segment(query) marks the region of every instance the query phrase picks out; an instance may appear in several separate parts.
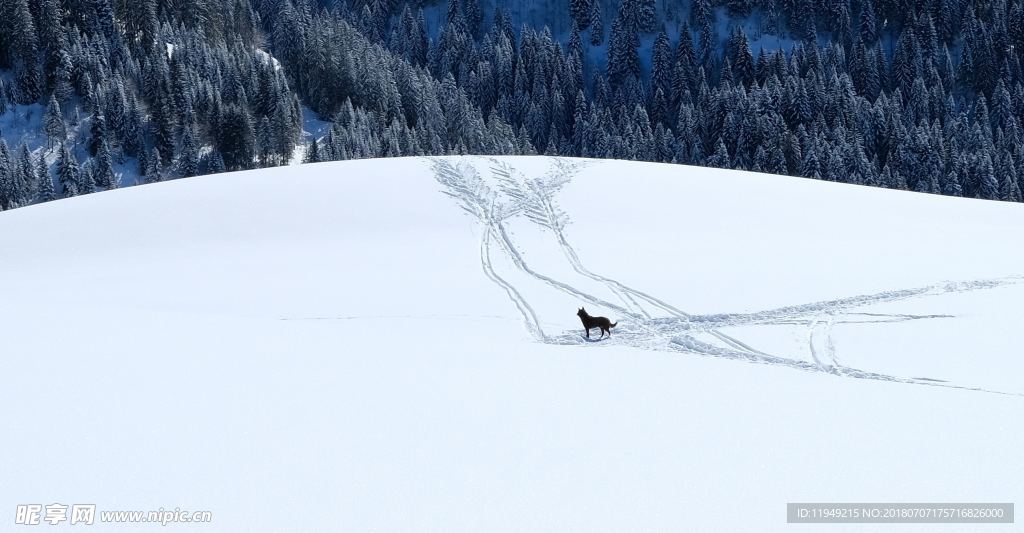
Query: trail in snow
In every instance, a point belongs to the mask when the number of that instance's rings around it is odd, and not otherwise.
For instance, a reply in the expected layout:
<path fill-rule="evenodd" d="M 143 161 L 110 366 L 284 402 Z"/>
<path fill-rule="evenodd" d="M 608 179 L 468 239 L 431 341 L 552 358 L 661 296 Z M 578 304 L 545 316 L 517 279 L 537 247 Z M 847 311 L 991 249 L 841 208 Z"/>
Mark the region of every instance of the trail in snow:
<path fill-rule="evenodd" d="M 834 316 L 830 315 L 825 320 L 817 319 L 812 322 L 809 329 L 809 345 L 811 356 L 815 363 L 823 372 L 836 373 L 835 347 L 832 340 L 831 333 L 835 320 Z"/>
<path fill-rule="evenodd" d="M 603 284 L 614 294 L 619 295 L 625 305 L 638 309 L 642 316 L 619 307 L 594 302 L 628 315 L 633 319 L 642 322 L 651 318 L 651 313 L 638 302 L 644 302 L 683 320 L 689 320 L 690 314 L 646 293 L 625 285 L 617 280 L 596 274 L 585 267 L 576 252 L 566 238 L 562 230 L 569 217 L 559 210 L 552 199 L 554 194 L 582 168 L 582 162 L 572 163 L 555 157 L 552 171 L 539 179 L 531 180 L 521 176 L 505 163 L 492 159 L 492 172 L 498 182 L 502 184 L 501 190 L 516 202 L 531 221 L 554 233 L 560 247 L 571 266 L 577 273 Z M 767 357 L 773 357 L 713 328 L 706 328 L 708 333 L 735 349 Z M 515 249 L 502 228 L 508 250 Z"/>
<path fill-rule="evenodd" d="M 487 227 L 481 240 L 481 264 L 486 275 L 493 281 L 504 289 L 521 314 L 528 330 L 535 338 L 541 341 L 545 341 L 546 337 L 534 310 L 516 288 L 501 277 L 494 270 L 490 258 L 490 239 L 493 231 Z"/>
<path fill-rule="evenodd" d="M 462 208 L 483 223 L 483 231 L 480 244 L 480 255 L 481 267 L 488 278 L 503 289 L 522 316 L 526 328 L 534 338 L 543 342 L 547 339 L 534 310 L 517 289 L 494 271 L 490 256 L 490 241 L 501 218 L 511 215 L 501 210 L 495 202 L 491 191 L 471 166 L 464 166 L 459 170 L 443 160 L 434 160 L 434 171 L 436 179 L 449 190 L 445 192 L 457 200 Z"/>
<path fill-rule="evenodd" d="M 629 286 L 613 278 L 595 273 L 586 267 L 564 233 L 569 217 L 555 204 L 554 195 L 582 168 L 583 163 L 555 159 L 551 170 L 539 178 L 529 179 L 502 161 L 490 159 L 491 178 L 497 188 L 492 188 L 467 158 L 454 165 L 445 158 L 427 158 L 444 193 L 456 200 L 462 209 L 473 216 L 482 226 L 481 266 L 488 278 L 503 289 L 520 313 L 529 332 L 539 341 L 552 344 L 577 345 L 587 342 L 574 331 L 553 335 L 544 334 L 535 311 L 519 290 L 494 271 L 490 256 L 492 238 L 517 270 L 547 286 L 591 304 L 615 311 L 623 317 L 613 337 L 602 342 L 653 350 L 663 350 L 740 360 L 844 377 L 953 388 L 1019 396 L 1023 395 L 954 384 L 940 379 L 925 377 L 906 378 L 842 366 L 838 360 L 831 334 L 834 324 L 888 322 L 949 318 L 951 315 L 919 315 L 846 312 L 855 308 L 915 298 L 993 288 L 1022 281 L 1021 277 L 943 283 L 790 306 L 750 313 L 730 313 L 706 315 L 690 314 L 657 297 Z M 529 266 L 507 231 L 505 221 L 520 215 L 552 234 L 573 271 L 606 287 L 622 304 L 615 304 L 563 281 L 541 273 Z M 811 361 L 766 353 L 718 330 L 724 326 L 807 324 Z M 718 342 L 700 340 L 704 335 Z"/>
<path fill-rule="evenodd" d="M 690 320 L 696 323 L 704 323 L 714 325 L 718 327 L 782 323 L 783 321 L 815 316 L 825 313 L 838 313 L 851 309 L 884 303 L 889 303 L 908 299 L 995 288 L 1022 282 L 1024 278 L 1015 276 L 996 279 L 940 283 L 921 287 L 847 297 L 834 300 L 808 303 L 749 313 L 731 313 L 691 316 Z M 842 313 L 849 315 L 856 315 L 887 318 L 899 320 L 911 320 L 941 318 L 950 318 L 950 315 L 920 315 L 868 313 Z"/>

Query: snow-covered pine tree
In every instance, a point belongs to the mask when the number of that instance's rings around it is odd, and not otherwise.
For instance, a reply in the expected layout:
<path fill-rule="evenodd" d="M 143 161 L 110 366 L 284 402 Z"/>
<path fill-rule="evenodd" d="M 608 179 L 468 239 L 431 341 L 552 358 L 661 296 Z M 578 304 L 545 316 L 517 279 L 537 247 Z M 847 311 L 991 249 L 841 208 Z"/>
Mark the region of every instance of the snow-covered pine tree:
<path fill-rule="evenodd" d="M 178 160 L 179 171 L 183 177 L 192 177 L 198 175 L 199 167 L 199 145 L 197 137 L 196 125 L 193 123 L 188 123 L 183 130 L 181 144 L 181 149 Z"/>
<path fill-rule="evenodd" d="M 163 181 L 165 176 L 161 156 L 157 148 L 153 147 L 150 151 L 148 156 L 145 158 L 149 166 L 145 174 L 146 179 L 145 180 L 146 183 L 153 183 Z"/>
<path fill-rule="evenodd" d="M 716 145 L 715 152 L 705 160 L 705 165 L 710 167 L 719 168 L 730 168 L 731 160 L 724 142 L 720 136 Z"/>
<path fill-rule="evenodd" d="M 79 166 L 75 158 L 65 143 L 61 143 L 58 157 L 57 166 L 58 179 L 61 184 L 64 197 L 71 197 L 80 194 L 78 187 L 80 170 Z"/>
<path fill-rule="evenodd" d="M 55 142 L 63 142 L 67 135 L 67 129 L 63 119 L 61 108 L 55 97 L 51 95 L 46 111 L 43 118 L 43 129 L 44 133 L 47 137 L 47 149 L 51 149 Z"/>
<path fill-rule="evenodd" d="M 599 46 L 603 44 L 604 40 L 604 27 L 603 12 L 600 0 L 592 0 L 590 3 L 590 13 L 588 18 L 589 22 L 590 42 L 593 46 Z"/>
<path fill-rule="evenodd" d="M 0 138 L 0 210 L 6 210 L 16 206 L 15 176 L 16 170 L 14 161 L 8 145 L 5 139 Z"/>
<path fill-rule="evenodd" d="M 31 204 L 36 195 L 36 175 L 34 163 L 26 143 L 21 143 L 18 150 L 14 180 L 16 189 L 15 196 L 19 205 L 22 206 Z"/>
<path fill-rule="evenodd" d="M 112 157 L 106 141 L 102 140 L 98 149 L 96 156 L 92 161 L 92 175 L 95 186 L 107 190 L 118 188 L 118 180 L 113 170 L 113 166 Z"/>
<path fill-rule="evenodd" d="M 39 157 L 36 168 L 36 181 L 37 185 L 36 196 L 36 201 L 40 203 L 55 200 L 57 197 L 47 163 L 45 157 L 41 154 Z"/>

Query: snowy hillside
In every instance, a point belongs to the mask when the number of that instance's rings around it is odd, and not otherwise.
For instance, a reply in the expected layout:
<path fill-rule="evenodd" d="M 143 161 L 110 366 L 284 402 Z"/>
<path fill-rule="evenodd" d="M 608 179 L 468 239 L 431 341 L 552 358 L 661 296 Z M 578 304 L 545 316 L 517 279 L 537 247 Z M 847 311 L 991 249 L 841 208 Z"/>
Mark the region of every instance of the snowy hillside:
<path fill-rule="evenodd" d="M 9 513 L 17 504 L 95 503 L 98 510 L 209 509 L 214 522 L 173 527 L 198 531 L 786 531 L 785 503 L 802 501 L 1023 502 L 1024 366 L 1016 333 L 1024 319 L 1024 210 L 1020 206 L 704 168 L 612 161 L 470 158 L 361 160 L 232 173 L 111 191 L 0 213 L 0 322 L 5 325 L 0 501 Z M 609 340 L 584 339 L 576 309 L 618 321 Z M 96 524 L 89 531 L 129 531 L 132 525 Z M 863 526 L 829 525 L 829 531 L 866 531 Z M 924 526 L 900 525 L 900 531 L 932 531 Z M 950 524 L 941 531 L 977 530 Z"/>

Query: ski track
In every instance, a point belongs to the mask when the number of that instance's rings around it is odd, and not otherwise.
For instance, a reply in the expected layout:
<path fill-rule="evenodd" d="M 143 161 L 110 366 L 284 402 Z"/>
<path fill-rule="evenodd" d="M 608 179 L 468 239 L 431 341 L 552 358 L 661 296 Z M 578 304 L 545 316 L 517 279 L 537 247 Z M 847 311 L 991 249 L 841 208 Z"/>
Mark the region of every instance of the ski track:
<path fill-rule="evenodd" d="M 494 270 L 490 258 L 490 239 L 492 231 L 487 227 L 481 240 L 481 265 L 486 275 L 493 281 L 504 289 L 521 314 L 528 330 L 536 339 L 545 342 L 546 336 L 533 309 L 522 296 L 515 287 L 502 278 Z"/>
<path fill-rule="evenodd" d="M 599 342 L 652 350 L 677 352 L 779 366 L 805 371 L 858 379 L 865 379 L 1020 396 L 1024 395 L 956 384 L 932 377 L 901 377 L 843 366 L 837 359 L 831 332 L 835 324 L 897 322 L 954 317 L 940 314 L 923 315 L 846 312 L 852 309 L 910 299 L 993 288 L 1020 282 L 1024 277 L 1018 276 L 995 279 L 940 283 L 916 288 L 893 290 L 746 313 L 690 314 L 650 294 L 630 287 L 615 279 L 595 273 L 585 266 L 563 231 L 569 217 L 555 205 L 553 197 L 586 163 L 554 159 L 553 168 L 539 179 L 527 179 L 505 162 L 490 157 L 491 176 L 498 190 L 491 188 L 466 157 L 455 166 L 446 158 L 424 158 L 432 167 L 443 192 L 451 197 L 483 226 L 480 250 L 481 267 L 488 278 L 503 289 L 522 316 L 523 323 L 532 336 L 540 342 L 562 345 L 580 345 L 593 342 L 574 332 L 550 335 L 545 334 L 535 311 L 515 287 L 496 272 L 491 261 L 492 238 L 517 270 L 538 281 L 590 304 L 614 311 L 623 317 L 613 336 Z M 622 303 L 616 304 L 537 271 L 529 266 L 507 232 L 505 220 L 520 216 L 551 232 L 573 271 L 602 285 Z M 808 327 L 808 342 L 813 362 L 765 353 L 717 329 L 751 325 L 804 325 Z M 698 338 L 707 335 L 719 343 L 706 342 Z M 838 317 L 868 317 L 860 320 Z M 653 316 L 657 311 L 670 316 Z"/>
<path fill-rule="evenodd" d="M 514 286 L 503 278 L 494 270 L 490 255 L 491 248 L 490 243 L 492 236 L 495 232 L 496 221 L 502 217 L 512 215 L 499 210 L 493 193 L 472 167 L 463 166 L 461 170 L 442 159 L 429 160 L 433 164 L 435 178 L 448 190 L 444 192 L 458 201 L 462 209 L 473 216 L 483 224 L 483 231 L 480 244 L 480 257 L 481 267 L 487 277 L 504 290 L 519 312 L 528 331 L 536 339 L 542 342 L 547 342 L 547 337 L 542 328 L 534 310 Z"/>

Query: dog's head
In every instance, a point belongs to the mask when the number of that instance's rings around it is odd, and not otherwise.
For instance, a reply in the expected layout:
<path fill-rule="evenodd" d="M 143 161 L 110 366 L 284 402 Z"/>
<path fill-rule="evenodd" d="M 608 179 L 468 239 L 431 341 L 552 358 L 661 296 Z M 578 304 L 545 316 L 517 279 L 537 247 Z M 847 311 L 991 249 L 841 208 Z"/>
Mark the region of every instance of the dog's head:
<path fill-rule="evenodd" d="M 580 317 L 588 316 L 584 308 L 582 307 L 578 310 L 577 315 Z"/>

